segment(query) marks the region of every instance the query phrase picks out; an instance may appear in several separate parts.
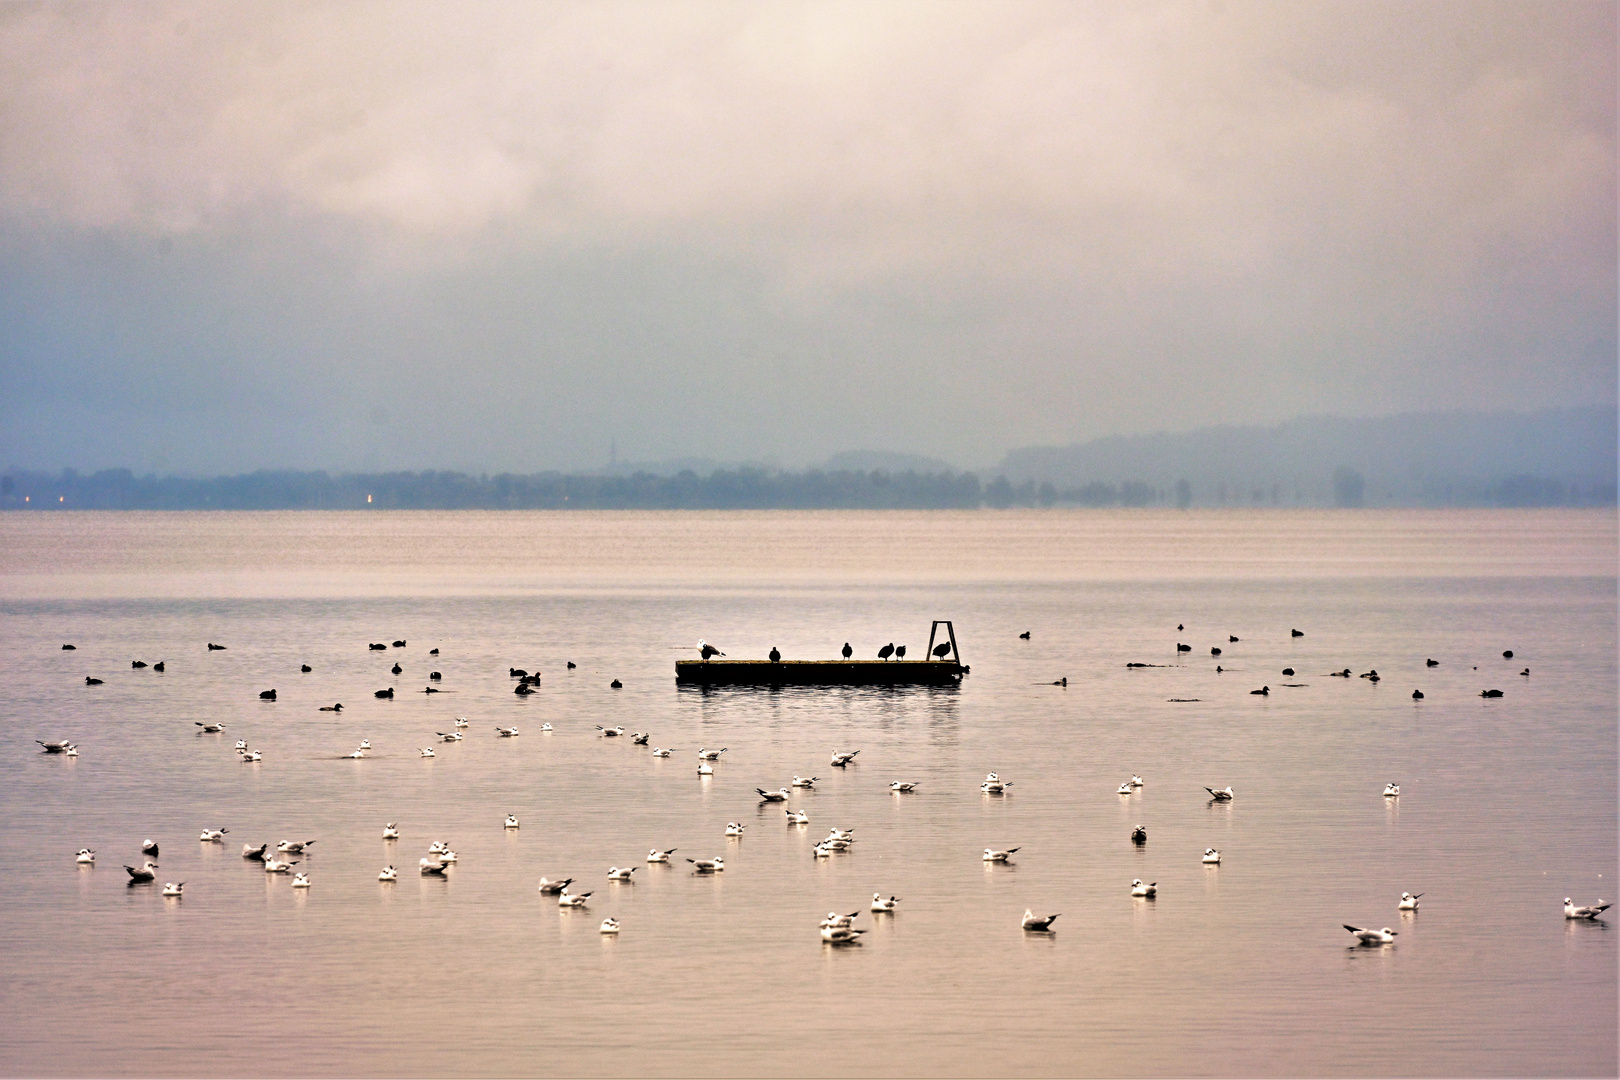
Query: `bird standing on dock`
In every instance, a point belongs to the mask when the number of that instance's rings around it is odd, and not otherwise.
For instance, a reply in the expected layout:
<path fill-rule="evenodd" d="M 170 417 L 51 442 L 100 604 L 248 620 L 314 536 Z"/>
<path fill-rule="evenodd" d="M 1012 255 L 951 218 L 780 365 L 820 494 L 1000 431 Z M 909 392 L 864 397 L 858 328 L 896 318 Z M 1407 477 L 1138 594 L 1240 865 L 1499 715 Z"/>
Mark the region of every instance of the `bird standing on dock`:
<path fill-rule="evenodd" d="M 768 655 L 770 662 L 777 663 L 781 661 L 781 654 L 777 648 L 773 646 Z"/>
<path fill-rule="evenodd" d="M 842 649 L 842 656 L 847 661 L 852 657 L 853 649 L 850 643 L 846 641 Z"/>
<path fill-rule="evenodd" d="M 880 660 L 886 661 L 894 654 L 895 648 L 894 644 L 891 642 L 879 650 L 877 655 Z"/>
<path fill-rule="evenodd" d="M 707 661 L 714 656 L 722 656 L 726 655 L 722 651 L 700 639 L 697 645 L 700 655 L 701 661 Z"/>
<path fill-rule="evenodd" d="M 933 649 L 932 655 L 938 659 L 943 660 L 947 654 L 951 653 L 952 645 L 948 642 L 944 642 Z"/>
<path fill-rule="evenodd" d="M 907 649 L 907 646 L 903 645 L 897 645 L 895 652 L 895 656 L 898 661 L 903 661 L 905 657 Z"/>

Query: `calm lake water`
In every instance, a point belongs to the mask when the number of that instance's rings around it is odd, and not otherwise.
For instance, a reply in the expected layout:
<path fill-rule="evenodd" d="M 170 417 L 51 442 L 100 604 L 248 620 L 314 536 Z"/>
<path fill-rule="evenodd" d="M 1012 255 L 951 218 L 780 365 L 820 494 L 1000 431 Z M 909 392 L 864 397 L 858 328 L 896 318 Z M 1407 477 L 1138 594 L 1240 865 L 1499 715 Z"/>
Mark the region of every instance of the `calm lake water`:
<path fill-rule="evenodd" d="M 7 659 L 0 754 L 0 1070 L 9 1075 L 1615 1075 L 1619 921 L 1566 923 L 1561 902 L 1617 899 L 1617 525 L 1613 512 L 989 512 L 0 514 L 0 623 Z M 672 667 L 701 636 L 736 657 L 831 658 L 847 639 L 865 657 L 892 640 L 921 654 L 933 619 L 952 619 L 970 674 L 958 689 L 677 689 Z M 307 892 L 240 859 L 242 843 L 312 838 Z M 161 843 L 159 879 L 187 883 L 181 901 L 125 882 L 145 837 Z M 798 774 L 823 778 L 790 801 L 811 818 L 801 829 L 754 795 Z M 816 923 L 829 911 L 860 911 L 861 947 L 824 947 Z M 536 892 L 540 876 L 573 876 L 594 895 L 571 912 Z M 460 852 L 448 880 L 420 878 L 415 861 L 439 838 Z M 832 825 L 855 828 L 852 852 L 816 861 L 810 848 Z M 1345 923 L 1399 930 L 1392 946 L 1350 949 Z M 595 728 L 617 723 L 680 751 L 666 760 Z M 1050 936 L 1020 931 L 1023 910 L 1062 914 Z M 544 672 L 538 694 L 515 697 L 510 666 Z M 697 747 L 730 747 L 709 779 L 696 775 Z M 696 877 L 682 857 L 725 856 L 724 874 Z M 77 741 L 78 759 L 42 755 L 34 739 Z M 866 913 L 873 892 L 903 897 L 894 917 Z M 1001 799 L 978 791 L 990 769 L 1015 784 Z M 1013 864 L 985 868 L 980 850 L 1017 846 Z M 435 743 L 458 715 L 471 719 L 463 743 Z M 1156 901 L 1132 900 L 1132 878 L 1158 882 Z M 645 865 L 651 847 L 679 848 L 671 867 Z M 1425 894 L 1416 916 L 1396 912 L 1402 890 Z M 633 885 L 606 881 L 613 864 L 638 866 Z M 855 766 L 830 769 L 831 751 L 859 749 Z M 250 766 L 232 752 L 239 737 L 264 754 Z M 199 830 L 225 826 L 228 844 L 199 844 Z M 1212 805 L 1203 787 L 1234 787 L 1234 801 Z M 364 737 L 376 748 L 366 760 L 342 759 Z"/>

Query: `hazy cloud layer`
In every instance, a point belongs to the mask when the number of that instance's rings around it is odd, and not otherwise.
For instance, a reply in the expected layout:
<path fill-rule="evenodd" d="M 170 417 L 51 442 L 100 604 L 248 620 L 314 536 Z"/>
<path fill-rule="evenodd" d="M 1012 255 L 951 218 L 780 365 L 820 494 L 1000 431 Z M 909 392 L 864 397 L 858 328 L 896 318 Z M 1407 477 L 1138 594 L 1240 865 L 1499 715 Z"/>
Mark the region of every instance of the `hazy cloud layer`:
<path fill-rule="evenodd" d="M 981 464 L 1018 445 L 1326 411 L 1363 415 L 1416 409 L 1533 407 L 1615 400 L 1615 7 L 1606 4 L 897 4 L 56 5 L 0 8 L 0 365 L 6 384 L 0 459 L 29 466 L 122 464 L 203 471 L 270 465 L 519 468 L 600 464 L 615 437 L 622 456 L 810 459 L 867 445 Z"/>

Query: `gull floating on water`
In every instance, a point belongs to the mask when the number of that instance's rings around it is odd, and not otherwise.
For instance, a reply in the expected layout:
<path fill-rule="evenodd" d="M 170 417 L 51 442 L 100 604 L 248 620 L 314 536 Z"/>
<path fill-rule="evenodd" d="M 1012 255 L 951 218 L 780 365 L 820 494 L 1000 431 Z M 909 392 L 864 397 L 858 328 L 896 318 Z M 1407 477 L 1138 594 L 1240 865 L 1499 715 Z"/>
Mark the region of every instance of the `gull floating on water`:
<path fill-rule="evenodd" d="M 1049 931 L 1053 922 L 1060 916 L 1056 914 L 1044 917 L 1036 917 L 1031 910 L 1026 908 L 1021 924 L 1023 929 L 1027 931 L 1042 932 Z"/>
<path fill-rule="evenodd" d="M 728 837 L 741 837 L 746 827 L 746 826 L 736 822 L 728 822 L 725 828 L 725 835 Z"/>
<path fill-rule="evenodd" d="M 709 750 L 701 747 L 697 754 L 700 759 L 706 761 L 714 761 L 719 759 L 721 755 L 729 748 L 725 747 L 718 750 Z"/>
<path fill-rule="evenodd" d="M 1221 855 L 1218 850 L 1211 848 L 1207 848 L 1201 861 L 1205 864 L 1211 864 L 1218 865 L 1221 861 Z"/>
<path fill-rule="evenodd" d="M 820 925 L 825 928 L 829 927 L 842 928 L 851 926 L 860 913 L 856 911 L 847 915 L 840 915 L 835 912 L 830 912 Z"/>
<path fill-rule="evenodd" d="M 669 849 L 665 850 L 653 849 L 649 853 L 646 862 L 653 864 L 668 864 L 670 860 L 669 856 L 679 849 Z"/>
<path fill-rule="evenodd" d="M 1222 789 L 1214 789 L 1206 786 L 1206 789 L 1215 801 L 1231 801 L 1234 797 L 1234 792 L 1230 786 Z"/>
<path fill-rule="evenodd" d="M 348 759 L 363 759 L 365 756 L 365 750 L 357 748 L 356 750 L 349 754 L 343 756 Z"/>
<path fill-rule="evenodd" d="M 671 756 L 674 751 L 672 749 L 660 748 L 653 748 L 652 753 L 653 756 L 661 758 L 667 758 Z"/>
<path fill-rule="evenodd" d="M 619 868 L 615 866 L 610 868 L 607 875 L 609 880 L 628 882 L 633 880 L 632 875 L 636 867 Z"/>
<path fill-rule="evenodd" d="M 249 751 L 245 750 L 240 752 L 242 761 L 248 763 L 256 763 L 262 761 L 262 754 L 257 751 Z"/>
<path fill-rule="evenodd" d="M 724 858 L 716 857 L 708 860 L 696 860 L 688 858 L 688 862 L 693 864 L 697 873 L 707 873 L 724 872 Z"/>
<path fill-rule="evenodd" d="M 697 770 L 698 775 L 703 776 L 713 775 L 713 767 L 707 762 L 701 762 Z"/>
<path fill-rule="evenodd" d="M 600 924 L 599 932 L 605 935 L 617 935 L 620 931 L 620 924 L 616 918 L 609 917 Z"/>
<path fill-rule="evenodd" d="M 199 837 L 199 842 L 208 842 L 217 843 L 222 842 L 224 836 L 229 830 L 225 828 L 214 830 L 203 830 Z"/>
<path fill-rule="evenodd" d="M 243 751 L 247 749 L 247 745 L 246 740 L 238 739 L 235 745 L 235 749 L 239 752 Z"/>
<path fill-rule="evenodd" d="M 853 829 L 842 829 L 834 828 L 829 831 L 827 842 L 836 841 L 840 841 L 853 842 Z"/>
<path fill-rule="evenodd" d="M 149 838 L 142 842 L 141 849 L 143 854 L 155 856 L 159 854 L 159 845 L 153 840 Z"/>
<path fill-rule="evenodd" d="M 514 727 L 504 727 L 496 726 L 495 729 L 499 737 L 514 737 L 520 734 L 519 730 Z"/>
<path fill-rule="evenodd" d="M 858 945 L 860 935 L 864 934 L 866 930 L 847 927 L 835 927 L 823 926 L 820 930 L 820 935 L 823 942 L 837 946 Z"/>
<path fill-rule="evenodd" d="M 242 859 L 253 861 L 264 861 L 268 843 L 260 845 L 256 848 L 248 844 L 244 844 L 242 854 Z"/>
<path fill-rule="evenodd" d="M 808 778 L 804 778 L 794 775 L 792 782 L 792 787 L 797 788 L 812 788 L 819 778 L 814 776 Z"/>
<path fill-rule="evenodd" d="M 1567 919 L 1580 919 L 1597 920 L 1610 905 L 1599 899 L 1595 905 L 1578 907 L 1573 904 L 1571 898 L 1566 897 L 1564 903 L 1564 912 Z"/>
<path fill-rule="evenodd" d="M 125 864 L 125 868 L 130 877 L 130 884 L 149 883 L 155 879 L 154 871 L 159 865 L 148 860 L 140 869 Z"/>
<path fill-rule="evenodd" d="M 311 884 L 310 880 L 305 873 L 297 873 L 294 877 L 291 883 L 291 888 L 309 888 Z"/>
<path fill-rule="evenodd" d="M 553 726 L 549 723 L 544 723 L 541 728 L 542 732 L 549 732 L 553 731 Z"/>
<path fill-rule="evenodd" d="M 163 887 L 160 894 L 165 897 L 181 897 L 183 894 L 183 888 L 186 882 L 173 883 L 175 882 L 167 882 Z"/>
<path fill-rule="evenodd" d="M 277 852 L 293 854 L 303 854 L 306 848 L 318 841 L 312 840 L 301 842 L 283 841 L 277 845 Z"/>
<path fill-rule="evenodd" d="M 1124 795 L 1131 795 L 1133 790 L 1130 784 L 1127 782 L 1120 785 L 1117 790 L 1117 794 Z"/>
<path fill-rule="evenodd" d="M 457 717 L 454 721 L 454 726 L 457 728 L 464 728 L 469 726 L 470 722 L 467 717 Z"/>
<path fill-rule="evenodd" d="M 60 754 L 74 748 L 75 744 L 67 741 L 57 742 L 47 742 L 36 740 L 35 741 L 44 748 L 44 752 L 48 754 Z"/>
<path fill-rule="evenodd" d="M 878 893 L 874 893 L 870 909 L 873 913 L 893 913 L 899 901 L 899 897 L 891 896 L 885 899 Z"/>
<path fill-rule="evenodd" d="M 431 748 L 419 748 L 419 756 L 425 758 L 432 757 L 436 757 L 436 751 Z"/>
<path fill-rule="evenodd" d="M 1400 794 L 1400 787 L 1392 782 L 1386 784 L 1386 786 L 1383 793 L 1385 797 L 1398 797 Z"/>
<path fill-rule="evenodd" d="M 857 750 L 852 752 L 833 752 L 830 762 L 832 766 L 843 768 L 850 764 L 861 751 Z"/>
<path fill-rule="evenodd" d="M 428 849 L 428 854 L 440 854 L 448 850 L 448 846 L 447 842 L 436 841 L 431 843 Z"/>
<path fill-rule="evenodd" d="M 507 829 L 516 829 L 520 828 L 520 823 L 514 815 L 508 814 L 505 820 L 504 827 Z"/>
<path fill-rule="evenodd" d="M 458 862 L 458 855 L 447 847 L 439 856 L 439 861 L 447 865 L 451 865 Z"/>
<path fill-rule="evenodd" d="M 1132 881 L 1131 894 L 1134 897 L 1152 899 L 1156 897 L 1156 883 L 1152 883 L 1144 884 L 1139 878 Z"/>
<path fill-rule="evenodd" d="M 1370 930 L 1361 928 L 1348 924 L 1343 924 L 1344 928 L 1355 936 L 1359 945 L 1373 946 L 1391 943 L 1398 933 L 1386 927 L 1381 930 Z"/>
<path fill-rule="evenodd" d="M 890 790 L 897 793 L 910 793 L 916 790 L 919 785 L 915 782 L 895 782 L 890 784 Z"/>
<path fill-rule="evenodd" d="M 202 733 L 215 733 L 222 732 L 226 726 L 222 723 L 202 722 L 194 722 L 198 727 L 202 729 Z"/>
<path fill-rule="evenodd" d="M 440 861 L 428 858 L 423 858 L 419 860 L 419 872 L 425 876 L 446 876 L 448 867 Z"/>
<path fill-rule="evenodd" d="M 556 881 L 550 881 L 542 876 L 538 886 L 539 892 L 545 895 L 557 895 L 565 892 L 568 886 L 575 879 L 569 878 Z"/>
<path fill-rule="evenodd" d="M 793 825 L 807 825 L 809 822 L 809 818 L 806 812 L 787 809 L 785 812 L 788 824 Z"/>
<path fill-rule="evenodd" d="M 1020 849 L 1016 847 L 1009 849 L 1002 850 L 988 849 L 984 849 L 982 861 L 987 862 L 1005 863 L 1009 861 L 1011 855 Z"/>
<path fill-rule="evenodd" d="M 273 855 L 264 860 L 264 870 L 268 873 L 285 873 L 289 872 L 292 866 L 297 865 L 297 861 L 285 861 L 276 859 Z"/>
<path fill-rule="evenodd" d="M 981 791 L 988 794 L 1004 794 L 1007 788 L 1013 786 L 1011 782 L 1007 782 L 997 779 L 988 779 L 981 784 Z"/>
<path fill-rule="evenodd" d="M 558 907 L 584 907 L 592 893 L 571 894 L 564 891 L 558 898 Z"/>
<path fill-rule="evenodd" d="M 605 727 L 601 725 L 596 725 L 597 730 L 599 730 L 604 737 L 616 737 L 623 736 L 624 730 L 623 726 Z"/>
<path fill-rule="evenodd" d="M 398 828 L 396 823 L 386 823 L 381 837 L 386 840 L 395 840 L 399 838 Z"/>
<path fill-rule="evenodd" d="M 458 730 L 450 733 L 436 732 L 436 734 L 440 736 L 442 741 L 446 742 L 461 741 L 464 737 Z"/>
<path fill-rule="evenodd" d="M 766 791 L 765 789 L 755 788 L 762 800 L 767 802 L 786 801 L 789 797 L 789 790 L 785 788 L 774 791 Z"/>
<path fill-rule="evenodd" d="M 361 750 L 368 750 L 373 749 L 369 739 L 362 739 L 358 748 Z"/>
<path fill-rule="evenodd" d="M 390 865 L 384 868 L 378 875 L 378 880 L 382 882 L 392 882 L 397 881 L 397 872 L 394 866 Z"/>
<path fill-rule="evenodd" d="M 93 865 L 95 861 L 95 852 L 89 849 L 80 849 L 76 857 L 77 864 L 84 864 Z"/>
<path fill-rule="evenodd" d="M 647 745 L 650 739 L 650 734 L 638 731 L 632 733 L 631 738 L 632 743 L 636 745 Z"/>
<path fill-rule="evenodd" d="M 1130 786 L 1135 787 L 1140 787 L 1144 786 L 1144 780 L 1138 775 L 1132 775 L 1130 782 Z"/>
<path fill-rule="evenodd" d="M 1411 894 L 1408 892 L 1403 892 L 1398 903 L 1398 910 L 1403 911 L 1415 911 L 1419 909 L 1419 898 L 1424 894 Z"/>

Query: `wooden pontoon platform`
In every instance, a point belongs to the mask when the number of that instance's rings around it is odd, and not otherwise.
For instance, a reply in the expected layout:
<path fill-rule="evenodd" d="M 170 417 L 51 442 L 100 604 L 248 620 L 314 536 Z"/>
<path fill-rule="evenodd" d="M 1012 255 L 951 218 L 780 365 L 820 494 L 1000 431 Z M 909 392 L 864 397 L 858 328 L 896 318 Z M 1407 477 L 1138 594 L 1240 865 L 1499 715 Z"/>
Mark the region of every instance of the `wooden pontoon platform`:
<path fill-rule="evenodd" d="M 924 660 L 788 660 L 780 661 L 731 659 L 685 660 L 676 662 L 677 683 L 707 685 L 957 685 L 969 669 L 961 663 L 951 621 L 934 620 Z M 945 636 L 935 654 L 935 641 L 941 627 L 945 627 Z"/>

